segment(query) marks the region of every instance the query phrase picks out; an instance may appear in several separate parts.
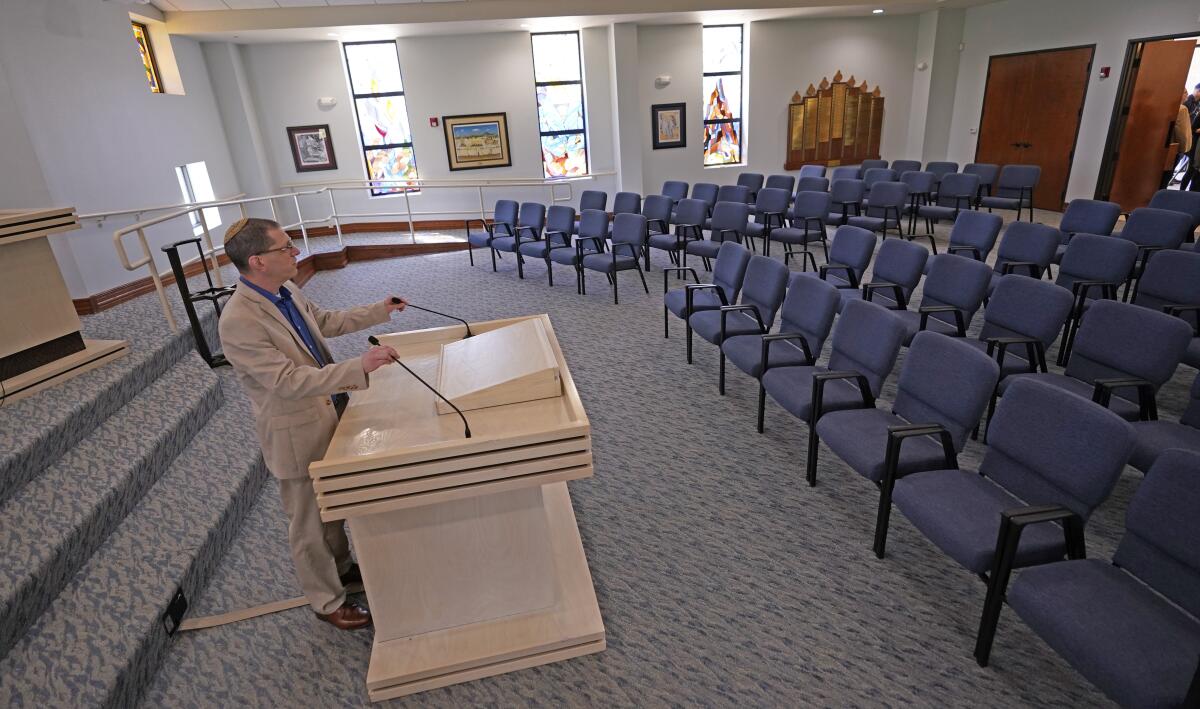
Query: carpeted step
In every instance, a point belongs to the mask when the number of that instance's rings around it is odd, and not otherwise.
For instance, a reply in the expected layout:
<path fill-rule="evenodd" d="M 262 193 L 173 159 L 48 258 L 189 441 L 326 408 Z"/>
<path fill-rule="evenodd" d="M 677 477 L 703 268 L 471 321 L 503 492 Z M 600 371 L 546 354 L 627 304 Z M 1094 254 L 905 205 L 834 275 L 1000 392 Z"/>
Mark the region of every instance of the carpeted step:
<path fill-rule="evenodd" d="M 0 664 L 0 706 L 132 706 L 153 677 L 170 641 L 161 619 L 178 588 L 191 600 L 201 592 L 258 496 L 267 475 L 255 437 L 251 406 L 224 368 L 226 400 L 162 476 Z"/>
<path fill-rule="evenodd" d="M 4 656 L 110 533 L 116 528 L 222 403 L 221 380 L 194 353 L 181 360 L 100 425 L 61 458 L 28 483 L 0 507 L 0 642 L 0 657 Z"/>

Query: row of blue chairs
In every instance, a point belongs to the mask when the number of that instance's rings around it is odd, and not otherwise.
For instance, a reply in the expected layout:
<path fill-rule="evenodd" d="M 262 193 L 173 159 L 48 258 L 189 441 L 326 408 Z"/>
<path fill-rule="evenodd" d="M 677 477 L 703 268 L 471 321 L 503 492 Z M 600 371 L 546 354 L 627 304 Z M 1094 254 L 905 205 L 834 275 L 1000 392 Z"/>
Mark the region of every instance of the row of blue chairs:
<path fill-rule="evenodd" d="M 974 259 L 948 254 L 932 256 L 917 328 L 906 310 L 889 310 L 871 300 L 870 282 L 853 299 L 822 274 L 790 273 L 783 264 L 728 241 L 720 246 L 711 283 L 700 283 L 696 271 L 680 267 L 698 282 L 671 290 L 664 272 L 664 313 L 675 313 L 693 331 L 720 348 L 722 394 L 726 359 L 759 382 L 758 426 L 761 433 L 767 395 L 808 426 L 806 477 L 815 486 L 818 440 L 881 490 L 872 550 L 883 558 L 893 506 L 949 557 L 988 583 L 974 652 L 978 664 L 986 666 L 1004 601 L 1083 674 L 1123 705 L 1176 705 L 1200 699 L 1200 512 L 1200 376 L 1192 388 L 1192 402 L 1180 423 L 1156 421 L 1153 392 L 1172 375 L 1193 329 L 1179 319 L 1144 306 L 1108 300 L 1095 303 L 1086 316 L 1066 372 L 1051 374 L 1032 346 L 1021 365 L 1006 358 L 1006 349 L 1053 340 L 1073 301 L 1064 287 L 1014 273 L 997 279 L 978 340 L 967 339 L 960 322 L 952 333 L 926 327 L 946 306 L 925 307 L 937 280 L 952 286 L 960 274 L 988 268 Z M 1112 565 L 1084 558 L 1084 526 L 1092 511 L 1107 498 L 1127 461 L 1148 473 L 1129 508 L 1126 533 Z M 997 393 L 1003 396 L 989 419 L 988 449 L 978 471 L 961 470 L 956 457 Z M 909 346 L 890 411 L 880 406 L 880 392 L 903 346 Z M 925 250 L 903 241 L 887 241 L 880 248 L 916 257 Z M 863 233 L 846 225 L 835 234 L 831 253 L 838 253 L 844 237 Z M 1151 260 L 1151 265 L 1195 255 L 1179 252 Z M 827 366 L 817 366 L 827 338 L 832 344 Z M 1009 587 L 1013 569 L 1025 569 Z M 1019 234 L 1033 224 L 1012 224 Z"/>

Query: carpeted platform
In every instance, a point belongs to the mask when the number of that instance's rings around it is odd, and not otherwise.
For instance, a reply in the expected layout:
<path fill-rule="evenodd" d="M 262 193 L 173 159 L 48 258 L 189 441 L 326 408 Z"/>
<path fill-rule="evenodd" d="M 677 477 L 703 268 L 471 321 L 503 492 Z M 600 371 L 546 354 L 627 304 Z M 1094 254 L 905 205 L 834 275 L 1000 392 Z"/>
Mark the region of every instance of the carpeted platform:
<path fill-rule="evenodd" d="M 823 449 L 818 488 L 803 483 L 804 427 L 777 406 L 768 403 L 766 434 L 754 431 L 756 385 L 731 368 L 727 397 L 716 392 L 717 351 L 698 341 L 695 365 L 684 364 L 683 326 L 673 321 L 671 339 L 662 338 L 660 253 L 646 296 L 633 273 L 621 273 L 621 304 L 615 307 L 603 275 L 589 273 L 589 296 L 576 296 L 570 270 L 560 267 L 550 289 L 541 263 L 527 263 L 525 280 L 519 282 L 511 255 L 493 275 L 486 255 L 470 268 L 465 253 L 354 263 L 342 271 L 317 273 L 304 291 L 324 307 L 348 306 L 399 293 L 419 304 L 477 320 L 549 312 L 593 426 L 596 475 L 570 487 L 608 635 L 608 649 L 600 654 L 437 690 L 389 703 L 396 706 L 892 706 L 1098 706 L 1108 702 L 1006 609 L 989 669 L 979 669 L 971 656 L 985 586 L 935 550 L 899 515 L 894 515 L 887 559 L 877 560 L 870 551 L 878 491 Z M 177 635 L 144 699 L 144 706 L 366 706 L 365 677 L 372 633 L 336 631 L 302 608 L 238 624 Z M 275 485 L 269 481 L 241 533 L 188 615 L 205 615 L 297 595 Z M 1129 469 L 1087 527 L 1089 555 L 1108 559 L 1122 531 L 1124 510 L 1142 475 Z M 1162 418 L 1178 417 L 1195 371 L 1182 367 L 1159 397 Z M 410 310 L 373 333 L 447 324 L 435 316 Z M 365 347 L 366 332 L 333 340 L 334 355 L 353 358 Z M 984 448 L 971 442 L 959 462 L 976 465 Z M 895 394 L 893 373 L 880 405 Z M 1037 219 L 1052 222 L 1059 216 L 1040 212 Z"/>

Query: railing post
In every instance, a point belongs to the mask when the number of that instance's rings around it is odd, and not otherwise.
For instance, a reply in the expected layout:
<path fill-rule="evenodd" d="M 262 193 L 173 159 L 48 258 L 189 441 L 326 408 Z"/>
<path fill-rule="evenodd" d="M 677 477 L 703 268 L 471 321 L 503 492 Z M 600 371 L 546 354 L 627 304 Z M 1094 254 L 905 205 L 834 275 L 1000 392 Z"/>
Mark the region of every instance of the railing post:
<path fill-rule="evenodd" d="M 271 216 L 272 220 L 278 222 L 279 220 L 274 200 L 276 198 L 272 197 L 267 200 L 271 211 Z"/>
<path fill-rule="evenodd" d="M 478 188 L 479 206 L 481 219 L 486 225 L 486 209 L 483 196 L 483 185 L 481 184 L 477 186 Z"/>
<path fill-rule="evenodd" d="M 334 197 L 334 190 L 328 186 L 324 188 L 329 197 L 332 218 L 334 223 L 338 241 L 339 248 L 344 248 L 343 237 Z"/>
<path fill-rule="evenodd" d="M 137 230 L 138 238 L 144 254 L 148 261 L 149 268 L 151 277 L 157 293 L 166 319 L 173 333 L 177 331 L 178 327 L 168 301 L 163 284 L 147 242 L 144 229 L 139 227 Z"/>
<path fill-rule="evenodd" d="M 297 214 L 298 220 L 302 235 L 302 240 L 304 244 L 304 249 L 305 253 L 310 254 L 311 252 L 309 246 L 307 230 L 304 219 L 302 215 L 299 200 L 297 194 L 293 193 L 294 204 Z"/>
<path fill-rule="evenodd" d="M 220 267 L 216 253 L 212 242 L 211 235 L 203 208 L 197 208 L 198 212 L 207 250 L 201 254 L 202 259 L 210 256 L 212 261 L 213 270 L 215 273 L 215 279 L 217 287 L 223 287 L 224 285 L 220 271 Z"/>
<path fill-rule="evenodd" d="M 241 218 L 245 219 L 247 216 L 246 203 L 243 201 L 239 201 L 238 204 Z"/>
<path fill-rule="evenodd" d="M 415 231 L 408 186 L 406 184 L 404 188 L 404 195 L 411 243 L 415 245 L 416 243 Z"/>

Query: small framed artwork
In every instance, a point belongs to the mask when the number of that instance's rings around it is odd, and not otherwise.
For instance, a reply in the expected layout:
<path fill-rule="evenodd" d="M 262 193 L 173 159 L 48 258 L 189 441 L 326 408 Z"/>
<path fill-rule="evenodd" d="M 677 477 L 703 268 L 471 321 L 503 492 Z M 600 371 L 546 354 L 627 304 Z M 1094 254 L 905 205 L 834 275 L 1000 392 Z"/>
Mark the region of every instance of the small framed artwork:
<path fill-rule="evenodd" d="M 301 172 L 337 169 L 337 165 L 328 125 L 317 125 L 288 127 L 287 131 L 296 171 Z"/>
<path fill-rule="evenodd" d="M 656 149 L 677 148 L 686 147 L 685 103 L 672 103 L 651 105 L 652 148 Z"/>
<path fill-rule="evenodd" d="M 452 116 L 443 116 L 442 120 L 448 155 L 449 169 L 453 171 L 512 166 L 505 112 L 495 113 Z"/>

